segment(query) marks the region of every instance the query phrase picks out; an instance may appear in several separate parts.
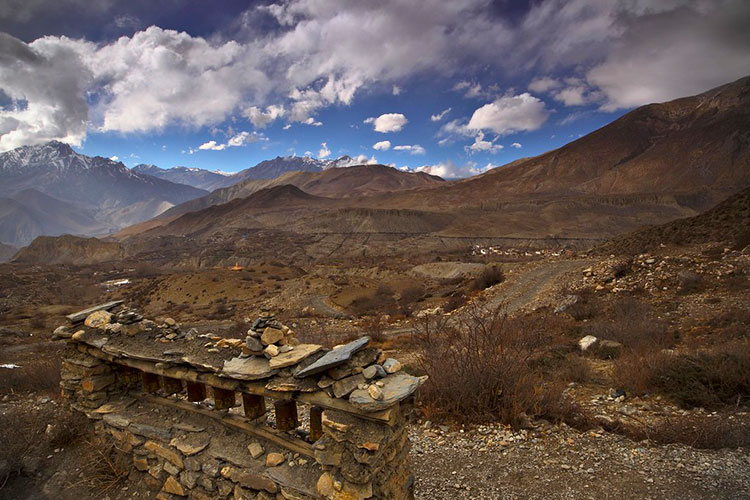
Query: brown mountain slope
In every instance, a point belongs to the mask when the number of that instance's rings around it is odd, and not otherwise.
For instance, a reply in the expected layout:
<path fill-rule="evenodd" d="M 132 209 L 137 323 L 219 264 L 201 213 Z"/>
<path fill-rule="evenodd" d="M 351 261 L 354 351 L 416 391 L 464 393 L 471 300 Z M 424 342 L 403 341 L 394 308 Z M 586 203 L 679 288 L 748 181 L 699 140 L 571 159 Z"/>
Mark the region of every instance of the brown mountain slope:
<path fill-rule="evenodd" d="M 435 207 L 450 209 L 460 206 L 476 205 L 479 201 L 569 197 L 583 195 L 616 195 L 649 193 L 679 195 L 683 204 L 698 210 L 704 210 L 733 193 L 750 185 L 750 76 L 695 96 L 678 99 L 667 103 L 647 105 L 628 113 L 610 124 L 567 145 L 539 156 L 494 169 L 486 173 L 460 182 L 406 195 L 397 193 L 383 198 L 380 203 L 408 208 Z"/>
<path fill-rule="evenodd" d="M 96 238 L 85 238 L 68 235 L 58 237 L 39 236 L 29 245 L 21 249 L 11 260 L 18 263 L 51 264 L 71 264 L 75 265 L 108 262 L 122 259 L 125 255 L 123 248 L 116 242 L 106 242 Z"/>
<path fill-rule="evenodd" d="M 353 198 L 446 184 L 444 180 L 439 177 L 423 173 L 404 172 L 391 167 L 380 165 L 361 165 L 343 168 L 333 168 L 317 172 L 298 171 L 287 173 L 277 178 L 271 179 L 248 180 L 226 188 L 216 190 L 208 195 L 176 206 L 162 214 L 158 218 L 172 220 L 177 216 L 223 203 L 239 198 L 243 198 L 263 189 L 286 185 L 293 185 L 312 195 L 334 198 Z"/>
<path fill-rule="evenodd" d="M 621 237 L 609 241 L 595 250 L 602 254 L 634 254 L 643 253 L 657 248 L 662 244 L 685 245 L 715 242 L 720 242 L 733 246 L 739 250 L 750 244 L 750 187 L 722 202 L 713 208 L 697 216 L 675 220 L 666 224 L 645 228 Z"/>

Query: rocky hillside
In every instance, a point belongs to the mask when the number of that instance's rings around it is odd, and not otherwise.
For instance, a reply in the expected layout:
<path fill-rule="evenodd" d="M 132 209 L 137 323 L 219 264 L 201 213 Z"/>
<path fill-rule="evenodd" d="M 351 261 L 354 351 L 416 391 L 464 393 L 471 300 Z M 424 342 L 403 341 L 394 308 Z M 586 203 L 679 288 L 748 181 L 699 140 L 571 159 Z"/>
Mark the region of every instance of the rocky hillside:
<path fill-rule="evenodd" d="M 635 254 L 644 253 L 655 249 L 662 245 L 689 245 L 713 242 L 722 242 L 740 251 L 750 244 L 750 188 L 747 188 L 698 216 L 676 220 L 662 225 L 649 227 L 612 240 L 596 249 L 600 254 Z"/>
<path fill-rule="evenodd" d="M 173 205 L 204 195 L 206 191 L 132 171 L 122 164 L 103 157 L 91 157 L 77 153 L 67 144 L 54 141 L 42 146 L 25 146 L 0 154 L 0 197 L 5 198 L 0 232 L 4 242 L 15 245 L 24 245 L 39 235 L 67 232 L 89 235 L 117 229 L 125 225 L 151 218 Z"/>
<path fill-rule="evenodd" d="M 0 263 L 9 261 L 12 256 L 16 253 L 18 249 L 12 246 L 0 243 Z"/>
<path fill-rule="evenodd" d="M 514 162 L 469 179 L 423 192 L 415 196 L 393 195 L 383 203 L 414 208 L 439 206 L 448 209 L 499 200 L 503 201 L 536 198 L 556 199 L 586 196 L 606 197 L 641 194 L 674 195 L 682 205 L 701 212 L 750 184 L 750 76 L 698 95 L 659 104 L 646 105 L 630 112 L 606 126 L 560 148 L 536 157 Z"/>
<path fill-rule="evenodd" d="M 118 243 L 105 241 L 95 238 L 84 238 L 67 235 L 59 237 L 40 236 L 29 245 L 21 250 L 13 257 L 12 262 L 42 264 L 67 264 L 71 265 L 84 264 L 93 264 L 118 260 L 125 256 L 123 249 Z"/>
<path fill-rule="evenodd" d="M 171 218 L 187 213 L 248 196 L 263 189 L 286 185 L 293 185 L 310 194 L 333 198 L 355 198 L 363 196 L 434 186 L 444 184 L 444 180 L 439 177 L 423 173 L 404 172 L 393 168 L 381 165 L 360 165 L 346 168 L 334 168 L 318 171 L 296 171 L 286 173 L 276 178 L 244 181 L 223 189 L 217 190 L 203 197 L 188 201 L 165 212 L 160 218 Z"/>

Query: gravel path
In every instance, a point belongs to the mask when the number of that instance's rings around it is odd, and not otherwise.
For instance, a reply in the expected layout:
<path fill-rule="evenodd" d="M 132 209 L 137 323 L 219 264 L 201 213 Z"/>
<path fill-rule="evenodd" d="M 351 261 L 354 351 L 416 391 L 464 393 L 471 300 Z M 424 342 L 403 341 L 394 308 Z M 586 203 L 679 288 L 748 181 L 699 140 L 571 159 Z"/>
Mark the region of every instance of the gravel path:
<path fill-rule="evenodd" d="M 599 432 L 579 432 L 566 426 L 543 426 L 542 430 L 514 433 L 499 424 L 481 427 L 462 433 L 415 425 L 410 432 L 413 446 L 411 453 L 416 480 L 416 498 L 425 500 L 452 499 L 562 498 L 673 499 L 750 499 L 750 449 L 699 450 L 680 445 L 652 446 L 644 442 L 638 443 L 617 435 Z"/>
<path fill-rule="evenodd" d="M 506 281 L 492 288 L 486 307 L 491 311 L 502 305 L 504 310 L 509 314 L 531 306 L 547 305 L 554 299 L 560 288 L 560 284 L 571 282 L 563 278 L 564 274 L 579 272 L 591 265 L 594 260 L 562 260 L 558 261 L 541 261 L 532 269 L 508 274 Z"/>

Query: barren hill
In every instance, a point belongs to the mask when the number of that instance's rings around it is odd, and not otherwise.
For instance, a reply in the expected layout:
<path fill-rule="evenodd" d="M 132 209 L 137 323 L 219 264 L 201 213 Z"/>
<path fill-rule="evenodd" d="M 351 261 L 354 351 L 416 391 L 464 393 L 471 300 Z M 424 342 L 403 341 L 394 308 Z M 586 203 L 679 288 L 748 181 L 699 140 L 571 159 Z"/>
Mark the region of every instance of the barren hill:
<path fill-rule="evenodd" d="M 750 244 L 750 188 L 747 188 L 700 215 L 683 219 L 679 219 L 662 225 L 645 228 L 624 236 L 616 238 L 596 249 L 601 254 L 636 254 L 655 249 L 662 244 L 683 245 L 713 242 L 722 242 L 733 246 L 739 250 Z"/>
<path fill-rule="evenodd" d="M 28 246 L 23 248 L 13 257 L 12 262 L 41 264 L 88 264 L 112 261 L 122 259 L 125 255 L 122 247 L 117 242 L 108 242 L 95 238 L 84 238 L 68 235 L 57 237 L 41 236 L 37 238 Z"/>
<path fill-rule="evenodd" d="M 628 113 L 610 124 L 560 148 L 536 157 L 514 162 L 469 179 L 412 195 L 395 194 L 385 201 L 389 204 L 413 208 L 428 206 L 454 207 L 471 205 L 492 200 L 502 201 L 535 198 L 555 198 L 591 195 L 600 196 L 643 194 L 676 195 L 681 204 L 699 211 L 707 208 L 750 184 L 750 76 L 697 95 L 659 104 L 646 105 Z"/>

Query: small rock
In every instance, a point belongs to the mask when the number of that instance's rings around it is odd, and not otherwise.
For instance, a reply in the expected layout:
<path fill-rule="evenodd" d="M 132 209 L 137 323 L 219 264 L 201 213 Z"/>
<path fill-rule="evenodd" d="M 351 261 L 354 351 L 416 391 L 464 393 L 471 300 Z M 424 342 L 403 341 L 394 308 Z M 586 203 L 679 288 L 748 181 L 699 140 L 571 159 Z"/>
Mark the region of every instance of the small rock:
<path fill-rule="evenodd" d="M 257 442 L 252 443 L 248 445 L 248 450 L 253 459 L 256 459 L 262 455 L 265 451 L 261 445 Z"/>
<path fill-rule="evenodd" d="M 368 389 L 368 394 L 375 400 L 382 400 L 384 396 L 382 390 L 376 385 L 371 385 Z"/>
<path fill-rule="evenodd" d="M 375 364 L 367 367 L 362 372 L 365 378 L 369 380 L 376 378 L 384 378 L 387 374 L 384 368 L 380 365 Z"/>
<path fill-rule="evenodd" d="M 281 464 L 285 461 L 285 456 L 279 453 L 273 452 L 267 455 L 266 462 L 266 467 L 273 467 L 277 466 Z"/>
<path fill-rule="evenodd" d="M 272 344 L 270 344 L 265 348 L 263 352 L 269 357 L 275 357 L 279 355 L 279 349 L 276 345 Z"/>
<path fill-rule="evenodd" d="M 387 358 L 383 364 L 383 368 L 387 374 L 392 374 L 398 372 L 402 367 L 401 363 L 397 360 L 393 358 Z"/>

